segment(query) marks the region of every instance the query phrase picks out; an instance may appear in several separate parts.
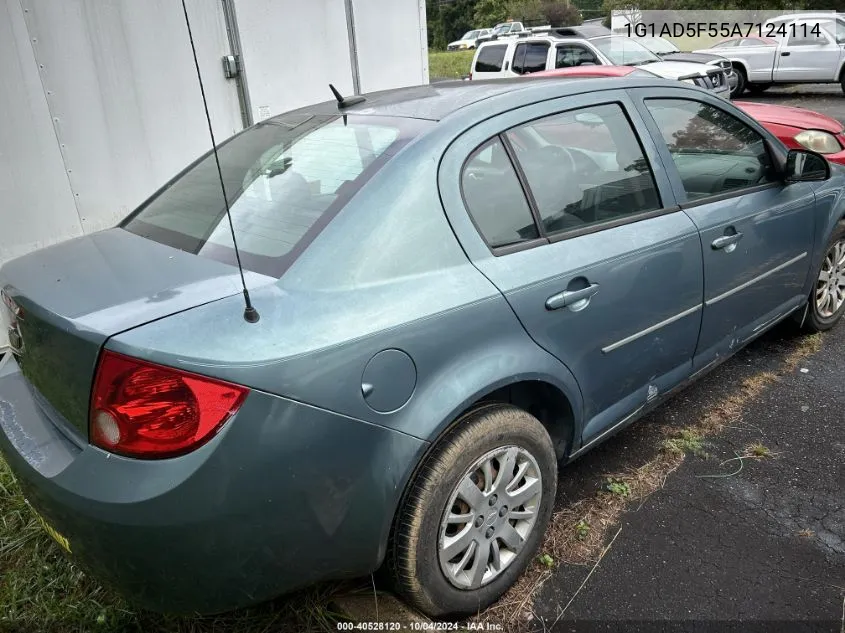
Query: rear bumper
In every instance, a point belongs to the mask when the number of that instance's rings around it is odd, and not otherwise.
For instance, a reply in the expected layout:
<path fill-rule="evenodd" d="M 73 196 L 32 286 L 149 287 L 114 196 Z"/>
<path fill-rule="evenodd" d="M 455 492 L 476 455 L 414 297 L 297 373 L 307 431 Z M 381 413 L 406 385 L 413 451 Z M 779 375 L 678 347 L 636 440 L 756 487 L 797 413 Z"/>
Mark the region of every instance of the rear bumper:
<path fill-rule="evenodd" d="M 213 440 L 188 456 L 158 461 L 129 460 L 68 439 L 50 418 L 56 414 L 39 404 L 13 360 L 0 370 L 0 448 L 31 505 L 70 542 L 71 557 L 140 606 L 158 611 L 214 613 L 248 605 L 321 580 L 364 575 L 374 570 L 382 560 L 392 518 L 407 480 L 426 443 L 406 435 L 267 394 L 251 393 L 238 413 Z"/>

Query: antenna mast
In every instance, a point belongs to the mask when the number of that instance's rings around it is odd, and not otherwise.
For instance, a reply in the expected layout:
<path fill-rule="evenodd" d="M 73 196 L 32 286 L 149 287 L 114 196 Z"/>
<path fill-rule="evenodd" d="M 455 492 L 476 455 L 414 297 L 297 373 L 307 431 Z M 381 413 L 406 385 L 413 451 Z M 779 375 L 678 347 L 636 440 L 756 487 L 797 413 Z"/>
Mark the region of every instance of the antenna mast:
<path fill-rule="evenodd" d="M 199 83 L 215 161 L 232 239 L 234 250 L 241 279 L 245 303 L 244 318 L 249 323 L 259 322 L 260 316 L 252 304 L 246 284 L 235 232 L 218 154 L 205 92 L 199 65 L 190 22 L 185 0 L 181 0 L 197 75 Z"/>

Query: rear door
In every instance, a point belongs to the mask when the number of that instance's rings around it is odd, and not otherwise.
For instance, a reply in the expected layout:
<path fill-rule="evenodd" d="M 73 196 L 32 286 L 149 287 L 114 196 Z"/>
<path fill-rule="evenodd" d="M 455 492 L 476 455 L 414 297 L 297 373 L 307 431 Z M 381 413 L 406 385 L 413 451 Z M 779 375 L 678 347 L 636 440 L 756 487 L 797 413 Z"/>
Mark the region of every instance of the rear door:
<path fill-rule="evenodd" d="M 519 76 L 536 72 L 542 71 L 547 69 L 548 58 L 551 45 L 547 42 L 521 42 L 516 45 L 510 72 L 508 76 Z"/>
<path fill-rule="evenodd" d="M 638 90 L 644 110 L 652 119 L 656 137 L 665 139 L 660 150 L 672 171 L 681 206 L 700 230 L 705 275 L 703 320 L 695 361 L 696 368 L 703 368 L 763 331 L 770 325 L 804 303 L 802 291 L 811 264 L 809 255 L 813 244 L 815 197 L 810 183 L 783 183 L 776 173 L 762 135 L 750 125 L 725 109 L 721 102 L 675 90 L 676 96 L 660 96 L 646 90 Z"/>
<path fill-rule="evenodd" d="M 634 416 L 652 399 L 671 388 L 689 374 L 701 316 L 702 274 L 700 244 L 694 224 L 679 210 L 650 139 L 638 136 L 642 123 L 624 92 L 608 91 L 555 100 L 518 109 L 483 122 L 461 136 L 444 156 L 440 173 L 441 192 L 447 213 L 472 262 L 502 291 L 525 328 L 537 344 L 566 364 L 578 380 L 584 400 L 583 443 L 591 443 Z"/>

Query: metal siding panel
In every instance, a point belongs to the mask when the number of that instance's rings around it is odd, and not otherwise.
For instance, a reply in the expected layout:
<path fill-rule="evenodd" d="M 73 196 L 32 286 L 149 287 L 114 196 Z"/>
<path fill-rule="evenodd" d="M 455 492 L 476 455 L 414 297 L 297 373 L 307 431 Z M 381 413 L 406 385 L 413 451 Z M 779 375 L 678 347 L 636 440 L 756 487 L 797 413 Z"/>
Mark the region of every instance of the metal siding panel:
<path fill-rule="evenodd" d="M 6 261 L 40 247 L 81 234 L 82 229 L 55 135 L 20 3 L 16 0 L 0 0 L 0 59 L 5 60 L 0 69 L 0 200 L 0 267 Z M 0 349 L 8 343 L 4 328 L 0 328 Z"/>
<path fill-rule="evenodd" d="M 19 3 L 15 0 L 1 0 L 0 5 L 0 54 L 5 63 L 0 66 L 0 150 L 0 196 L 3 202 L 0 212 L 0 263 L 44 244 L 80 234 L 81 228 L 57 143 Z"/>
<path fill-rule="evenodd" d="M 427 51 L 424 3 L 419 0 L 353 0 L 357 39 L 358 61 L 360 70 L 362 91 L 367 92 L 419 84 L 428 83 Z"/>
<path fill-rule="evenodd" d="M 71 185 L 75 193 L 83 228 L 88 232 L 111 226 L 121 219 L 181 167 L 210 147 L 200 94 L 181 7 L 170 0 L 152 0 L 142 4 L 127 0 L 96 2 L 92 0 L 66 0 L 61 3 L 41 3 L 23 0 L 29 31 Z M 218 141 L 240 129 L 237 97 L 234 86 L 225 83 L 219 61 L 229 48 L 220 6 L 210 0 L 190 0 L 189 9 Z"/>
<path fill-rule="evenodd" d="M 249 80 L 249 87 L 254 120 L 259 121 L 278 113 L 332 98 L 327 84 L 332 83 L 344 94 L 352 94 L 352 81 L 347 30 L 343 0 L 313 0 L 307 3 L 294 0 L 235 0 L 243 52 L 243 60 Z"/>

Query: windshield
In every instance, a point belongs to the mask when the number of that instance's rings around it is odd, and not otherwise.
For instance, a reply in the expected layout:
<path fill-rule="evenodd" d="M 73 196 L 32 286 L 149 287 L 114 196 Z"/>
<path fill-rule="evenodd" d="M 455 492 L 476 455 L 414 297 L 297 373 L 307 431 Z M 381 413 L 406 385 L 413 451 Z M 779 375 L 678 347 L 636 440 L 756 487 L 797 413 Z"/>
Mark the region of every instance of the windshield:
<path fill-rule="evenodd" d="M 590 40 L 614 65 L 629 65 L 633 66 L 656 61 L 661 61 L 659 57 L 650 51 L 641 44 L 626 37 L 620 36 L 609 36 L 605 37 L 594 38 Z"/>
<path fill-rule="evenodd" d="M 670 53 L 679 52 L 679 49 L 671 42 L 660 37 L 647 37 L 645 38 L 639 38 L 637 41 L 642 44 L 651 51 L 655 53 Z"/>
<path fill-rule="evenodd" d="M 500 34 L 505 32 L 509 32 L 511 28 L 511 26 L 508 22 L 508 24 L 503 24 L 498 26 L 494 28 L 493 33 L 496 34 Z"/>
<path fill-rule="evenodd" d="M 479 34 L 479 30 L 473 30 L 466 33 L 462 36 L 461 40 L 473 40 L 477 38 Z"/>
<path fill-rule="evenodd" d="M 265 121 L 232 138 L 218 149 L 224 183 L 242 262 L 245 268 L 263 274 L 279 277 L 311 240 L 369 178 L 394 154 L 429 123 L 421 120 L 386 117 L 296 114 Z M 236 261 L 219 178 L 213 155 L 209 154 L 174 180 L 120 225 L 132 233 L 194 254 L 234 265 Z"/>

